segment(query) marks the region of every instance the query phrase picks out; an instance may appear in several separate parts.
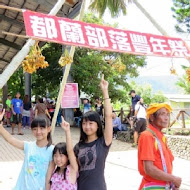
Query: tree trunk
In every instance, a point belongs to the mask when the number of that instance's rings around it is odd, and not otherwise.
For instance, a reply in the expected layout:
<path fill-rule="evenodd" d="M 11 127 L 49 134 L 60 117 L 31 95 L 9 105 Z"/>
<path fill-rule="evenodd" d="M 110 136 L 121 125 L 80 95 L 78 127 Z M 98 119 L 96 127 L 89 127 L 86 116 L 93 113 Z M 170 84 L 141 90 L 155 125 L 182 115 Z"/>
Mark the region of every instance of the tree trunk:
<path fill-rule="evenodd" d="M 25 87 L 25 95 L 28 95 L 30 100 L 31 100 L 31 74 L 27 73 L 26 71 L 24 74 L 25 81 L 24 79 Z"/>

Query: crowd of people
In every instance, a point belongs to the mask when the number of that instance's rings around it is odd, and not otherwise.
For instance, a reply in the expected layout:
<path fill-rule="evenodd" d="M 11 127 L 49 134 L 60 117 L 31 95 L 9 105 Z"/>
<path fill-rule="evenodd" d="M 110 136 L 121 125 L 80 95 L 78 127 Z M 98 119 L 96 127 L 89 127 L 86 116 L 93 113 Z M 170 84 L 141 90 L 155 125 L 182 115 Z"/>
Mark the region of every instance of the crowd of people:
<path fill-rule="evenodd" d="M 18 128 L 18 135 L 23 135 L 22 129 L 30 128 L 32 120 L 36 117 L 39 116 L 46 117 L 51 120 L 52 120 L 55 107 L 55 104 L 53 104 L 53 100 L 49 100 L 42 98 L 37 98 L 35 102 L 31 102 L 29 96 L 27 95 L 24 96 L 23 100 L 21 99 L 21 95 L 18 91 L 13 99 L 11 95 L 7 96 L 5 112 L 5 114 L 3 118 L 4 124 L 5 125 L 12 128 L 12 133 L 10 134 L 14 135 L 15 133 L 15 127 L 17 124 Z M 61 115 L 59 114 L 58 113 L 57 124 L 60 124 L 60 119 Z M 3 109 L 3 105 L 1 103 L 0 107 L 0 111 L 1 113 Z"/>
<path fill-rule="evenodd" d="M 122 130 L 121 123 L 113 110 L 111 106 L 111 102 L 108 91 L 108 82 L 102 77 L 100 84 L 103 96 L 104 106 L 100 98 L 96 99 L 96 108 L 94 112 L 87 98 L 84 101 L 84 109 L 83 113 L 78 109 L 75 114 L 81 119 L 77 121 L 80 128 L 80 139 L 73 149 L 70 125 L 62 116 L 61 121 L 61 126 L 65 132 L 66 138 L 66 143 L 62 142 L 52 146 L 51 129 L 50 121 L 51 115 L 44 103 L 40 99 L 35 109 L 35 116 L 31 122 L 31 130 L 36 140 L 32 142 L 23 141 L 16 138 L 12 135 L 0 123 L 0 133 L 6 141 L 15 147 L 24 151 L 25 155 L 23 165 L 14 190 L 90 190 L 107 190 L 104 175 L 105 162 L 114 136 L 118 130 Z M 138 145 L 138 169 L 143 178 L 138 190 L 159 189 L 176 190 L 180 187 L 182 179 L 172 174 L 172 163 L 174 159 L 171 151 L 168 147 L 166 137 L 162 134 L 162 129 L 167 127 L 169 122 L 169 115 L 172 109 L 168 104 L 162 103 L 153 104 L 146 108 L 141 97 L 135 94 L 134 89 L 130 93 L 132 100 L 131 112 L 128 119 L 130 126 L 135 128 L 134 137 L 134 145 Z M 13 114 L 13 118 L 12 133 L 14 133 L 14 127 L 17 122 L 18 126 L 18 134 L 21 133 L 20 123 L 23 118 L 23 124 L 27 125 L 30 107 L 29 102 L 27 97 L 25 97 L 23 103 L 20 99 L 20 95 L 18 92 L 15 98 L 11 100 L 11 104 L 10 108 Z M 0 121 L 2 121 L 5 111 L 4 108 L 0 114 Z M 21 112 L 24 115 L 21 119 Z M 25 111 L 22 112 L 21 106 Z M 139 132 L 141 136 L 138 138 Z M 127 187 L 122 188 L 127 190 Z"/>

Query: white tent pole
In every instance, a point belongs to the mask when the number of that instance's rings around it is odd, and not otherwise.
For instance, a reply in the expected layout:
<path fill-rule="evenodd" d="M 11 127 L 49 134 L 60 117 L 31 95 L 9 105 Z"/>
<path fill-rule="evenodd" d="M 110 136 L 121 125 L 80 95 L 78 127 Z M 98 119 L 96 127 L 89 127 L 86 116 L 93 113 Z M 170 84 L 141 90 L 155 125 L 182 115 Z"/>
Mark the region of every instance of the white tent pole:
<path fill-rule="evenodd" d="M 9 79 L 18 68 L 19 67 L 21 63 L 28 54 L 30 50 L 30 47 L 34 45 L 35 44 L 35 40 L 29 39 L 25 45 L 23 47 L 14 57 L 4 71 L 0 76 L 0 89 L 6 84 Z M 51 10 L 49 14 L 50 15 L 56 15 L 65 2 L 65 0 L 58 0 L 54 7 Z"/>

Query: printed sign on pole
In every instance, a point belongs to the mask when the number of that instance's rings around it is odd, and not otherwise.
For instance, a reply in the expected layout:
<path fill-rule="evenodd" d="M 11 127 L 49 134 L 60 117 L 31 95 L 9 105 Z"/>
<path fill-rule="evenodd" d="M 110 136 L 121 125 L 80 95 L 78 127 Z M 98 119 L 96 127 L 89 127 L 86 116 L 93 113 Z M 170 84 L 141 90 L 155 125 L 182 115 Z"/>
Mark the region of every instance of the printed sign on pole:
<path fill-rule="evenodd" d="M 78 108 L 79 106 L 79 100 L 78 87 L 78 83 L 67 83 L 65 86 L 64 92 L 62 98 L 61 104 L 61 108 Z"/>

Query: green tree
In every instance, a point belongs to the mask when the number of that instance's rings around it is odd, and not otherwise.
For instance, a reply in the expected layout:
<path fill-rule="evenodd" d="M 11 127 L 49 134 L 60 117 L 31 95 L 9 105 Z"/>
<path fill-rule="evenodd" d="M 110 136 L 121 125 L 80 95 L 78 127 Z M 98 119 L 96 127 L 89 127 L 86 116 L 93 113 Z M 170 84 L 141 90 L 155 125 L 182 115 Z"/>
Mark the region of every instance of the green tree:
<path fill-rule="evenodd" d="M 176 85 L 183 89 L 185 94 L 190 94 L 190 83 L 187 79 L 187 75 L 186 74 L 184 75 L 178 79 L 178 82 L 177 80 Z"/>
<path fill-rule="evenodd" d="M 41 96 L 46 96 L 48 90 L 49 93 L 50 91 L 50 97 L 56 97 L 58 93 L 59 88 L 60 80 L 62 77 L 63 73 L 63 69 L 59 66 L 58 61 L 62 53 L 62 46 L 59 44 L 48 43 L 42 48 L 42 52 L 49 64 L 49 65 L 50 66 L 45 69 L 40 69 L 35 73 L 32 74 L 32 95 Z M 8 82 L 8 85 L 9 93 L 13 95 L 14 96 L 18 90 L 21 94 L 23 98 L 24 94 L 24 75 L 22 67 L 20 67 L 10 78 Z"/>
<path fill-rule="evenodd" d="M 166 101 L 166 98 L 161 91 L 157 92 L 158 93 L 153 93 L 152 90 L 152 86 L 149 84 L 140 85 L 135 83 L 133 80 L 130 84 L 131 88 L 131 89 L 135 89 L 136 93 L 136 94 L 140 95 L 143 99 L 145 104 L 149 104 L 148 105 L 152 103 L 162 103 Z"/>
<path fill-rule="evenodd" d="M 90 5 L 89 8 L 94 11 L 98 12 L 100 18 L 102 17 L 105 12 L 106 9 L 108 9 L 112 17 L 117 17 L 119 16 L 121 12 L 125 15 L 126 15 L 127 11 L 126 0 L 92 0 Z"/>
<path fill-rule="evenodd" d="M 17 92 L 20 92 L 21 93 L 21 97 L 25 96 L 24 95 L 24 75 L 22 67 L 20 67 L 10 78 L 7 83 L 8 85 L 8 91 L 9 91 L 8 93 L 12 95 L 13 98 L 15 96 Z"/>
<path fill-rule="evenodd" d="M 180 87 L 182 90 L 183 88 L 184 93 L 186 94 L 190 94 L 190 81 L 188 81 L 188 77 L 186 72 L 185 73 L 182 77 L 179 77 L 178 82 L 177 80 L 176 85 Z M 189 68 L 188 67 L 183 65 L 182 64 L 182 68 L 184 71 L 187 71 L 185 70 Z"/>
<path fill-rule="evenodd" d="M 173 5 L 172 10 L 174 12 L 174 16 L 178 22 L 180 24 L 176 25 L 176 27 L 177 31 L 182 32 L 186 32 L 190 33 L 190 4 L 189 0 L 173 0 L 174 7 Z"/>
<path fill-rule="evenodd" d="M 99 88 L 97 88 L 99 84 L 99 80 L 102 73 L 104 73 L 105 77 L 109 82 L 110 97 L 111 97 L 113 101 L 119 100 L 126 103 L 126 91 L 129 88 L 126 75 L 128 74 L 131 76 L 138 76 L 137 68 L 144 66 L 145 62 L 144 61 L 144 57 L 137 56 L 110 52 L 97 51 L 85 48 L 77 48 L 75 52 L 74 63 L 72 67 L 71 74 L 75 82 L 79 83 L 79 89 L 92 97 L 101 95 L 101 92 Z M 123 70 L 119 70 L 121 65 L 121 67 L 125 67 Z M 111 58 L 111 64 L 109 62 Z"/>
<path fill-rule="evenodd" d="M 50 94 L 50 97 L 55 97 L 57 96 L 61 78 L 62 78 L 63 73 L 63 69 L 59 66 L 58 61 L 62 53 L 62 48 L 61 44 L 47 43 L 42 49 L 42 54 L 46 57 L 44 58 L 48 61 L 49 65 L 50 66 L 45 69 L 40 69 L 35 73 L 32 74 L 32 92 L 35 96 L 36 95 L 46 96 L 47 92 L 47 90 Z"/>
<path fill-rule="evenodd" d="M 161 103 L 166 102 L 167 98 L 165 97 L 161 91 L 158 92 L 154 94 L 153 95 L 151 99 L 151 103 Z"/>

